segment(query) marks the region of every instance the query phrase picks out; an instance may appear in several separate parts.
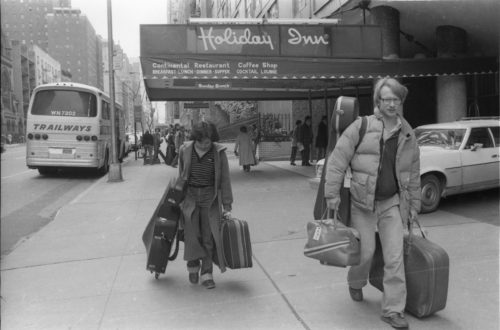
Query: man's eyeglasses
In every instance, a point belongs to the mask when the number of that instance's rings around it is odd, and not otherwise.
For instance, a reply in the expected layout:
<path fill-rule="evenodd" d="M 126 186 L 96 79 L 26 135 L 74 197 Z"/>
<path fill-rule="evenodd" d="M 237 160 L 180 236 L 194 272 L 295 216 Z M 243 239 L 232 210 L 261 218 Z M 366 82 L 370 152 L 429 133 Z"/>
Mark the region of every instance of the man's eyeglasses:
<path fill-rule="evenodd" d="M 396 98 L 382 98 L 381 101 L 384 105 L 390 105 L 392 103 L 397 106 L 401 104 L 401 100 Z"/>

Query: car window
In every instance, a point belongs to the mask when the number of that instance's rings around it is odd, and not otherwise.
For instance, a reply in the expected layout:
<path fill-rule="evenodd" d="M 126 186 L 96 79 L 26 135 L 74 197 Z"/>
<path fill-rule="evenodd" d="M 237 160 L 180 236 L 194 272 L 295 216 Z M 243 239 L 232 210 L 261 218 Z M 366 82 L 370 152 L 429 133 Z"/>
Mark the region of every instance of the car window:
<path fill-rule="evenodd" d="M 480 128 L 473 128 L 471 129 L 471 133 L 468 140 L 465 149 L 469 149 L 476 144 L 481 144 L 483 149 L 484 148 L 492 148 L 494 145 L 488 130 L 488 128 L 484 127 Z"/>
<path fill-rule="evenodd" d="M 495 144 L 498 147 L 500 144 L 500 127 L 496 126 L 498 127 L 490 127 L 491 132 L 492 132 Z"/>
<path fill-rule="evenodd" d="M 439 146 L 444 148 L 453 149 L 458 149 L 462 143 L 465 133 L 466 129 L 431 129 L 417 128 L 415 132 L 417 139 L 417 143 L 422 146 L 426 145 L 435 146 Z"/>

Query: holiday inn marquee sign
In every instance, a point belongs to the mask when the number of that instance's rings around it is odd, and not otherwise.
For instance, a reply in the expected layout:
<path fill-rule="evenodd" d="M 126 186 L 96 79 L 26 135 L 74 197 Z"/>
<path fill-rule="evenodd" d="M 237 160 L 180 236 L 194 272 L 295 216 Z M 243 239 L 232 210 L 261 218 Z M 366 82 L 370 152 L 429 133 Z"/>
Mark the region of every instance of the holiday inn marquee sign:
<path fill-rule="evenodd" d="M 338 73 L 329 71 L 325 66 L 321 65 L 323 61 L 357 59 L 369 60 L 382 58 L 381 32 L 379 26 L 301 25 L 141 25 L 141 59 L 144 79 L 301 79 L 313 77 L 329 77 Z"/>

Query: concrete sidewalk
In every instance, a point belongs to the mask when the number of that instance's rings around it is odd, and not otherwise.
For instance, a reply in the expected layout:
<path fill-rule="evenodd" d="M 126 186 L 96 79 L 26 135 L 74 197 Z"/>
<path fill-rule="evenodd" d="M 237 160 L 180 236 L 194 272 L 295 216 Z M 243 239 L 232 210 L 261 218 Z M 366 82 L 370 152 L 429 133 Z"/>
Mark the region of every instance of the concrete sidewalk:
<path fill-rule="evenodd" d="M 254 260 L 253 268 L 214 273 L 217 288 L 211 291 L 189 283 L 181 250 L 177 260 L 169 264 L 166 272 L 157 280 L 145 270 L 146 256 L 141 239 L 142 233 L 170 178 L 177 174 L 177 170 L 163 165 L 142 166 L 142 160 L 129 159 L 123 167 L 124 182 L 107 184 L 107 177 L 102 178 L 76 199 L 61 209 L 53 221 L 1 260 L 2 289 L 1 329 L 391 329 L 379 319 L 381 293 L 369 285 L 364 289 L 365 301 L 356 304 L 349 297 L 345 281 L 346 269 L 327 267 L 303 256 L 306 222 L 311 219 L 315 194 L 310 188 L 307 179 L 314 175 L 314 167 L 292 167 L 286 162 L 263 162 L 248 173 L 242 171 L 234 157 L 229 156 L 234 196 L 233 215 L 249 222 L 252 237 Z M 498 227 L 466 218 L 453 225 L 428 227 L 431 239 L 444 247 L 450 255 L 451 265 L 448 304 L 446 309 L 429 318 L 420 320 L 408 315 L 411 329 L 498 329 Z M 449 216 L 445 211 L 422 217 L 422 222 L 431 224 L 446 220 Z"/>

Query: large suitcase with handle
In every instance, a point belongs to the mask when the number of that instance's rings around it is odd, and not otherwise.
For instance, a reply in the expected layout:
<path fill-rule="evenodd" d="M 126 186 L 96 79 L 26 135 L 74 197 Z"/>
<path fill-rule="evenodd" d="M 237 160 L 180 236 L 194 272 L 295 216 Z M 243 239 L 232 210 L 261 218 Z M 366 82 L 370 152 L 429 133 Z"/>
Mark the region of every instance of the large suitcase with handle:
<path fill-rule="evenodd" d="M 252 267 L 252 251 L 248 224 L 246 221 L 234 218 L 227 219 L 223 219 L 221 226 L 221 234 L 223 254 L 225 260 L 226 266 L 232 269 L 247 268 Z"/>
<path fill-rule="evenodd" d="M 415 235 L 410 230 L 410 234 L 405 236 L 404 241 L 405 254 L 404 259 L 407 293 L 406 310 L 417 317 L 425 317 L 445 308 L 447 299 L 449 274 L 449 259 L 448 255 L 444 249 L 436 244 L 428 240 L 419 225 L 422 237 Z M 380 239 L 377 232 L 375 254 L 372 263 L 369 279 L 370 283 L 379 290 L 383 291 L 383 284 L 384 264 Z"/>
<path fill-rule="evenodd" d="M 149 222 L 144 232 L 142 237 L 147 253 L 147 260 L 146 269 L 155 274 L 155 277 L 158 278 L 160 273 L 165 273 L 168 262 L 174 260 L 177 256 L 179 248 L 180 234 L 178 226 L 181 211 L 179 205 L 183 195 L 182 190 L 172 181 L 167 188 Z M 175 241 L 174 253 L 171 250 Z"/>

